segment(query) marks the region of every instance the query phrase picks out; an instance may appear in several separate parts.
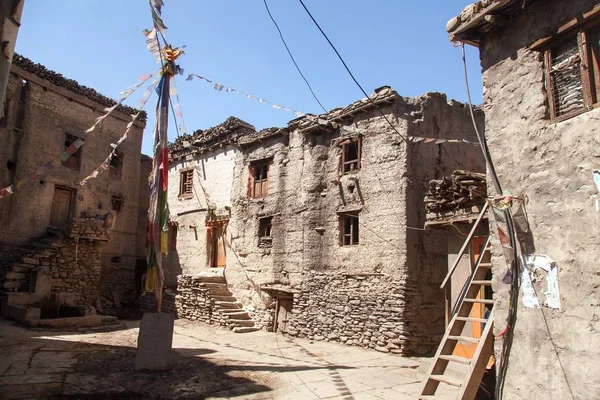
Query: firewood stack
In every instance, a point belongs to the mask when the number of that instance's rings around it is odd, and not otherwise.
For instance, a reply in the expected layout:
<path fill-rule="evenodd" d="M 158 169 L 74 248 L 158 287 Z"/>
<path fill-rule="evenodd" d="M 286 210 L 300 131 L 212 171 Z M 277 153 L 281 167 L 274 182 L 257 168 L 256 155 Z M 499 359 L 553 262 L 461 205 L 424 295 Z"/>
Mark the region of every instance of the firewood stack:
<path fill-rule="evenodd" d="M 429 184 L 429 189 L 425 197 L 425 206 L 428 213 L 439 213 L 452 212 L 461 209 L 483 204 L 487 196 L 486 179 L 486 174 L 460 170 L 455 170 L 451 176 L 447 176 L 440 180 L 431 180 Z"/>

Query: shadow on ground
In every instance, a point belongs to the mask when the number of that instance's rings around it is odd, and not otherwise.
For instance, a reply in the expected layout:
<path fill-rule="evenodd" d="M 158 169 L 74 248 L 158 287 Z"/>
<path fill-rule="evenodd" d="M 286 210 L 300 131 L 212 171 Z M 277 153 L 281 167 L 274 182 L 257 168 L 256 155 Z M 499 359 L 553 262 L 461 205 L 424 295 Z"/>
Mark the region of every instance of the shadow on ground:
<path fill-rule="evenodd" d="M 50 399 L 203 399 L 210 397 L 236 397 L 241 399 L 261 393 L 267 396 L 274 386 L 275 375 L 280 372 L 315 370 L 328 370 L 332 372 L 339 368 L 349 368 L 328 364 L 302 366 L 294 365 L 278 365 L 253 361 L 240 363 L 230 359 L 226 365 L 219 365 L 202 357 L 216 351 L 200 348 L 175 348 L 172 354 L 170 370 L 158 372 L 146 371 L 134 371 L 136 348 L 124 345 L 93 344 L 62 339 L 57 336 L 68 336 L 69 332 L 62 330 L 45 330 L 41 332 L 26 331 L 22 334 L 10 334 L 0 338 L 0 349 L 6 369 L 0 373 L 0 399 L 41 398 Z M 82 332 L 71 332 L 78 335 Z M 274 374 L 263 374 L 270 371 Z"/>

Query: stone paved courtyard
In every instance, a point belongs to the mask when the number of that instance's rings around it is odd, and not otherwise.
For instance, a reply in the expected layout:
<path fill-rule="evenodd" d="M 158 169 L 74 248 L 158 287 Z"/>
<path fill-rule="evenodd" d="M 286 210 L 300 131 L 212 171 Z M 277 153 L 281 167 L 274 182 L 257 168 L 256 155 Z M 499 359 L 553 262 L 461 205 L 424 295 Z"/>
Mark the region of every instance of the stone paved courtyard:
<path fill-rule="evenodd" d="M 134 399 L 138 398 L 179 399 L 415 399 L 420 386 L 419 379 L 424 372 L 419 359 L 413 359 L 330 343 L 295 339 L 262 331 L 240 335 L 210 325 L 180 320 L 176 321 L 173 345 L 172 369 L 164 372 L 135 372 L 134 365 L 139 322 L 127 321 L 119 328 L 101 332 L 90 330 L 84 331 L 28 330 L 0 318 L 0 399 L 42 398 L 93 399 Z"/>

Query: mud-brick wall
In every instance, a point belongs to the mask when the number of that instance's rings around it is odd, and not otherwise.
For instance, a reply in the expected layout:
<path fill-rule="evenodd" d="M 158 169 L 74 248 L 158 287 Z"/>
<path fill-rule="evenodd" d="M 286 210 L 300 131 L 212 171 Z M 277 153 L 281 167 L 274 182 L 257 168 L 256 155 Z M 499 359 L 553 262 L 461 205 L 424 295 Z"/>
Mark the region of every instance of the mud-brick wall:
<path fill-rule="evenodd" d="M 480 50 L 483 70 L 484 104 L 488 142 L 503 189 L 517 195 L 522 193 L 528 196 L 527 210 L 537 254 L 546 254 L 556 260 L 561 299 L 561 310 L 524 308 L 520 298 L 514 337 L 510 353 L 504 389 L 505 399 L 597 399 L 600 382 L 598 363 L 600 356 L 600 277 L 598 262 L 600 247 L 600 214 L 594 209 L 594 197 L 597 193 L 592 180 L 592 170 L 600 167 L 600 110 L 593 110 L 559 123 L 550 121 L 544 77 L 543 54 L 528 47 L 538 39 L 554 33 L 560 26 L 592 9 L 599 2 L 592 0 L 569 1 L 549 0 L 533 3 L 514 17 L 505 27 L 495 29 L 487 35 Z M 495 335 L 506 327 L 506 317 L 510 286 L 501 282 L 506 270 L 500 245 L 496 239 L 494 263 L 495 321 Z M 496 341 L 496 356 L 500 352 L 503 342 L 499 337 Z"/>
<path fill-rule="evenodd" d="M 442 337 L 431 335 L 417 338 L 408 334 L 408 323 L 424 324 L 423 331 L 431 321 L 427 321 L 427 312 L 420 311 L 420 315 L 408 315 L 419 311 L 408 305 L 419 292 L 417 286 L 383 274 L 361 275 L 350 275 L 309 272 L 299 292 L 295 294 L 290 327 L 287 334 L 311 339 L 341 342 L 347 345 L 369 348 L 384 352 L 410 355 L 431 353 Z"/>

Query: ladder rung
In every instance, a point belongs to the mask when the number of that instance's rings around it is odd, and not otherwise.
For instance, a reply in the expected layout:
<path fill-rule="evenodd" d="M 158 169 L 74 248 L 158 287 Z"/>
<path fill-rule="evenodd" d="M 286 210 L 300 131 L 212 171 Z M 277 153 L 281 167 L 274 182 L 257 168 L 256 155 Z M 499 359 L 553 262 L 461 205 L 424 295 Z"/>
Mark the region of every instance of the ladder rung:
<path fill-rule="evenodd" d="M 466 365 L 470 365 L 472 361 L 472 360 L 467 358 L 458 356 L 450 355 L 440 355 L 439 358 L 442 359 L 452 362 L 458 363 Z"/>
<path fill-rule="evenodd" d="M 449 340 L 460 341 L 473 343 L 477 343 L 481 340 L 479 338 L 475 338 L 466 336 L 452 336 L 450 335 L 446 338 Z"/>
<path fill-rule="evenodd" d="M 455 317 L 456 320 L 464 321 L 469 322 L 479 322 L 484 323 L 489 321 L 486 319 L 481 318 L 463 317 Z"/>
<path fill-rule="evenodd" d="M 466 298 L 463 300 L 464 302 L 473 303 L 490 304 L 494 304 L 494 300 L 490 299 L 478 299 Z"/>
<path fill-rule="evenodd" d="M 436 398 L 436 396 L 434 395 L 420 395 L 419 400 L 435 400 Z"/>
<path fill-rule="evenodd" d="M 443 375 L 431 375 L 430 378 L 431 379 L 457 387 L 461 387 L 463 382 L 460 380 Z"/>
<path fill-rule="evenodd" d="M 488 268 L 492 268 L 493 265 L 490 263 L 485 263 L 483 262 L 478 264 L 479 267 Z"/>
<path fill-rule="evenodd" d="M 472 280 L 471 285 L 489 286 L 493 285 L 492 284 L 492 281 L 490 280 Z"/>

